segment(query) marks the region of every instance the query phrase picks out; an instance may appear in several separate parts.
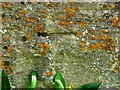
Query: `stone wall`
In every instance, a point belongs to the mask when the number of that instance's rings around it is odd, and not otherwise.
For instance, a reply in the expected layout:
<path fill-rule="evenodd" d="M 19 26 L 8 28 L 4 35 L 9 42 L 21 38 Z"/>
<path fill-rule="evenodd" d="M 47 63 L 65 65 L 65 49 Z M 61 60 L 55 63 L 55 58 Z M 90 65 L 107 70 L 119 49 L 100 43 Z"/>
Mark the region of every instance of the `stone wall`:
<path fill-rule="evenodd" d="M 118 74 L 119 67 L 118 50 L 118 38 L 120 37 L 119 24 L 119 19 L 118 3 L 71 3 L 52 3 L 34 2 L 30 3 L 30 2 L 24 3 L 26 2 L 17 3 L 19 2 L 13 3 L 14 2 L 9 3 L 5 2 L 7 3 L 2 3 L 2 7 L 3 11 L 2 16 L 2 22 L 3 26 L 1 31 L 2 37 L 2 42 L 1 46 L 2 52 L 2 57 L 5 58 L 1 60 L 4 65 L 6 61 L 10 64 L 1 66 L 8 69 L 5 69 L 9 77 L 12 87 L 21 88 L 25 88 L 29 85 L 30 77 L 31 72 L 35 69 L 37 69 L 39 73 L 37 87 L 41 87 L 43 88 L 50 87 L 54 87 L 53 78 L 56 71 L 60 71 L 65 79 L 67 86 L 69 86 L 71 82 L 75 88 L 83 84 L 93 82 L 101 82 L 103 88 L 114 87 L 119 87 Z"/>

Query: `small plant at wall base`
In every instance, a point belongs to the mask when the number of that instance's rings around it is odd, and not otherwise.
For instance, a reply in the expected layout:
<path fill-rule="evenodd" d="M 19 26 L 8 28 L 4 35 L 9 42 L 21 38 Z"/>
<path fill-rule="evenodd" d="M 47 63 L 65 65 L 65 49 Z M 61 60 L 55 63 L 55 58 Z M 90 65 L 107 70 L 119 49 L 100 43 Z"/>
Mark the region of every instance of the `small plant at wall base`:
<path fill-rule="evenodd" d="M 62 90 L 60 89 L 65 90 L 66 90 L 66 86 L 65 81 L 61 74 L 59 73 L 61 72 L 56 72 L 55 76 L 53 80 L 54 81 L 56 90 Z M 85 84 L 77 88 L 77 90 L 97 90 L 101 84 L 102 83 L 97 82 L 95 83 L 93 83 Z M 31 74 L 31 78 L 30 83 L 27 90 L 34 90 L 35 89 L 37 84 L 37 80 L 38 72 L 37 71 L 33 71 Z M 3 68 L 2 70 L 2 90 L 10 90 L 11 89 L 8 77 L 5 73 Z M 72 90 L 72 84 L 68 87 L 70 89 L 68 90 Z"/>
<path fill-rule="evenodd" d="M 30 83 L 28 87 L 28 90 L 34 90 L 35 89 L 37 84 L 37 80 L 38 72 L 37 71 L 33 71 L 31 77 Z"/>
<path fill-rule="evenodd" d="M 8 77 L 5 73 L 4 69 L 2 69 L 2 90 L 10 90 L 11 89 Z"/>
<path fill-rule="evenodd" d="M 65 81 L 64 79 L 60 73 L 61 72 L 56 72 L 56 74 L 53 81 L 55 82 L 55 84 L 56 90 L 62 90 L 60 89 L 64 90 L 62 89 L 66 90 L 66 86 Z M 95 83 L 91 83 L 85 84 L 77 88 L 77 90 L 97 90 L 101 84 L 102 83 L 96 82 Z M 68 87 L 70 89 L 68 90 L 72 90 L 72 84 Z"/>

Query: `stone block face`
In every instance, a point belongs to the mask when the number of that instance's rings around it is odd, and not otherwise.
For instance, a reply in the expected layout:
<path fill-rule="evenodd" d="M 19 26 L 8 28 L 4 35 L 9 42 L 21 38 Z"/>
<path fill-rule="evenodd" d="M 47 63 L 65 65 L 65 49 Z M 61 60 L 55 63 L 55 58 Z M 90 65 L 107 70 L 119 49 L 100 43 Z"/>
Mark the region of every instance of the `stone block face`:
<path fill-rule="evenodd" d="M 56 71 L 60 71 L 65 79 L 67 86 L 69 86 L 71 82 L 76 89 L 80 85 L 87 83 L 96 82 L 102 82 L 101 88 L 116 88 L 120 87 L 119 84 L 119 67 L 120 63 L 119 58 L 119 39 L 120 35 L 119 26 L 120 21 L 118 7 L 118 3 L 113 2 L 109 3 L 84 3 L 82 2 L 68 3 L 62 2 L 64 3 L 56 2 L 49 3 L 41 2 L 32 2 L 34 3 L 28 2 L 24 3 L 24 2 L 6 2 L 2 4 L 2 16 L 1 21 L 2 27 L 0 30 L 0 49 L 2 52 L 2 56 L 0 56 L 1 60 L 1 67 L 4 68 L 9 77 L 10 82 L 12 87 L 19 88 L 25 88 L 29 85 L 30 75 L 33 70 L 37 70 L 39 75 L 38 78 L 38 82 L 37 87 L 43 88 L 54 87 L 53 79 Z M 8 64 L 5 63 L 8 62 Z"/>

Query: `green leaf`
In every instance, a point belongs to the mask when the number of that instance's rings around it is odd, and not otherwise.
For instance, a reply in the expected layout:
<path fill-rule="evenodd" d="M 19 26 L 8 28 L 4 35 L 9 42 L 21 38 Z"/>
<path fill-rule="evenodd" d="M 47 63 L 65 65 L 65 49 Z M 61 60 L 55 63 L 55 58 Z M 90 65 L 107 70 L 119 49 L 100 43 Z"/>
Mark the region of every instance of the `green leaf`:
<path fill-rule="evenodd" d="M 101 84 L 102 83 L 97 82 L 95 83 L 93 83 L 85 84 L 79 87 L 77 90 L 97 90 Z"/>
<path fill-rule="evenodd" d="M 28 90 L 34 90 L 36 88 L 37 82 L 37 73 L 38 75 L 37 71 L 33 71 L 31 77 L 30 85 L 28 86 Z"/>
<path fill-rule="evenodd" d="M 11 89 L 8 77 L 5 73 L 3 69 L 2 70 L 2 90 L 10 90 Z"/>
<path fill-rule="evenodd" d="M 72 90 L 72 84 L 70 84 L 68 88 L 68 90 Z"/>
<path fill-rule="evenodd" d="M 54 78 L 54 79 L 56 90 L 61 90 L 62 89 L 66 90 L 65 80 L 64 79 L 60 73 L 61 72 L 56 72 L 56 74 Z"/>

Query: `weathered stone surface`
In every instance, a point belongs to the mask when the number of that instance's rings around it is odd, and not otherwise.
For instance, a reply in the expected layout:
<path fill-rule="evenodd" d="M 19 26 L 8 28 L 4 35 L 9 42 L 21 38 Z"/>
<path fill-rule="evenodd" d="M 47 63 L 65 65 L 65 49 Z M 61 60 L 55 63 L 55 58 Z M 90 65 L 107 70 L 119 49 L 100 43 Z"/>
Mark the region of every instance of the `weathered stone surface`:
<path fill-rule="evenodd" d="M 120 37 L 119 26 L 116 26 L 116 20 L 119 14 L 117 7 L 117 3 L 75 3 L 70 5 L 67 3 L 40 3 L 34 2 L 36 3 L 29 3 L 24 4 L 18 3 L 3 3 L 3 15 L 2 20 L 3 26 L 1 31 L 2 35 L 3 42 L 0 48 L 2 50 L 4 61 L 9 61 L 12 67 L 12 71 L 10 68 L 8 75 L 12 86 L 18 88 L 27 88 L 29 84 L 31 72 L 35 69 L 38 70 L 39 75 L 38 78 L 38 82 L 37 87 L 45 88 L 48 87 L 54 87 L 53 78 L 56 71 L 60 71 L 65 79 L 67 86 L 69 86 L 71 82 L 75 88 L 83 84 L 93 82 L 101 82 L 103 88 L 114 87 L 119 87 L 119 79 L 118 75 L 119 65 L 118 53 L 119 49 L 118 38 Z M 62 22 L 60 19 L 61 16 L 66 16 L 66 23 L 60 23 L 58 26 L 58 22 Z M 103 46 L 92 46 L 96 43 L 99 43 L 105 41 Z M 47 76 L 45 72 L 52 72 L 54 75 Z M 71 18 L 73 13 L 75 16 L 70 20 L 67 18 Z M 76 5 L 79 8 L 75 8 Z M 115 22 L 113 21 L 115 18 Z M 62 25 L 66 24 L 66 26 Z M 104 32 L 104 34 L 100 32 Z M 6 46 L 6 48 L 2 47 Z"/>

